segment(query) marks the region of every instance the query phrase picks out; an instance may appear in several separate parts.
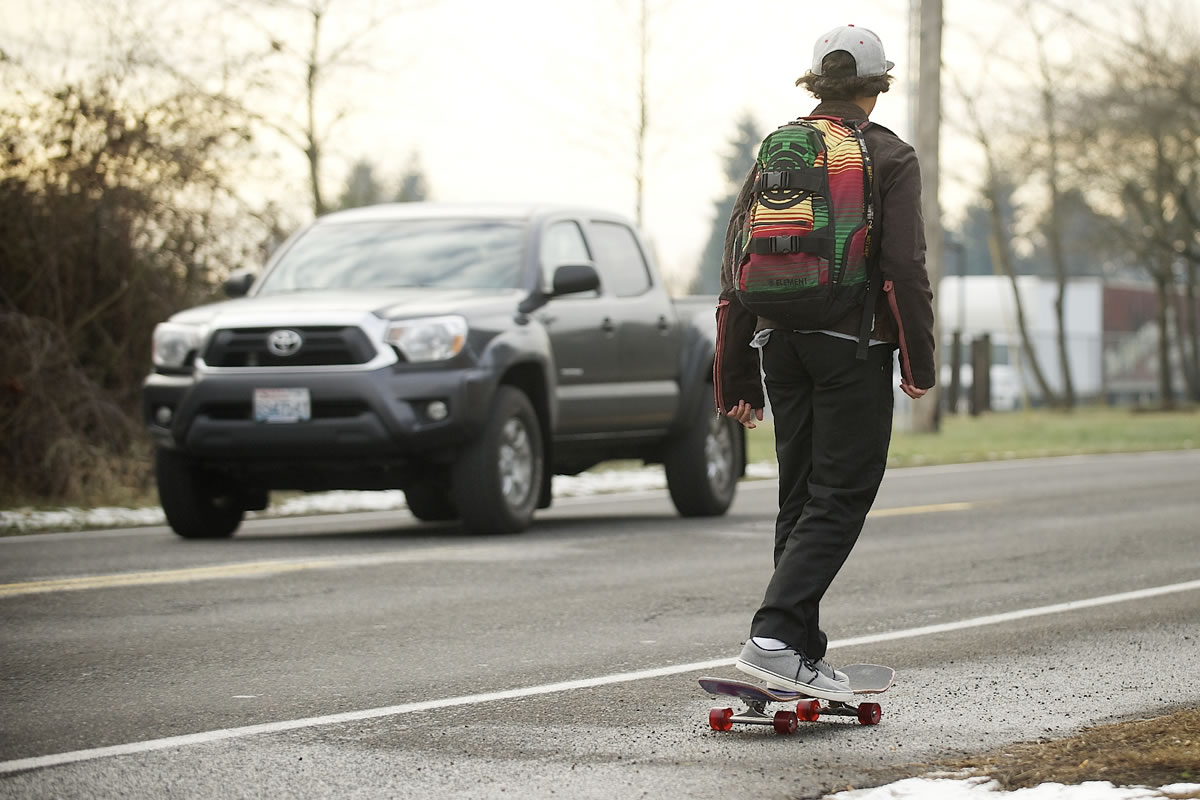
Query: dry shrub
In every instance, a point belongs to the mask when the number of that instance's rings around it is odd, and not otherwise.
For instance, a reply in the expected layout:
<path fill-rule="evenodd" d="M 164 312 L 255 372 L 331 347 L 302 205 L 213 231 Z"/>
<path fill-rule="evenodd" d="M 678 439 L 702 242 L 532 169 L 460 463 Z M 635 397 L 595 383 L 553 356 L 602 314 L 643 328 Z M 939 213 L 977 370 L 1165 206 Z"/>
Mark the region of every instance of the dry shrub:
<path fill-rule="evenodd" d="M 11 312 L 0 312 L 0 338 L 6 345 L 0 352 L 0 438 L 6 443 L 0 454 L 0 475 L 5 476 L 0 491 L 0 503 L 33 497 L 66 498 L 80 502 L 121 493 L 122 487 L 138 489 L 147 485 L 146 456 L 124 459 L 140 431 L 136 420 L 76 364 L 61 331 L 49 322 Z"/>
<path fill-rule="evenodd" d="M 0 108 L 0 442 L 0 502 L 79 504 L 146 487 L 148 446 L 140 418 L 140 385 L 149 368 L 151 333 L 155 324 L 179 309 L 210 299 L 220 278 L 247 261 L 266 235 L 263 227 L 229 189 L 227 172 L 249 156 L 246 127 L 223 106 L 194 92 L 163 90 L 154 97 L 133 94 L 117 76 L 101 76 L 88 83 L 45 92 L 25 85 L 15 92 L 16 101 Z"/>
<path fill-rule="evenodd" d="M 952 766 L 991 776 L 1006 790 L 1036 786 L 1046 782 L 1076 784 L 1088 781 L 1107 781 L 1116 785 L 1156 787 L 1179 783 L 1200 783 L 1200 710 L 1188 709 L 1155 718 L 1087 728 L 1077 735 L 1062 740 L 1022 743 L 1005 749 L 1002 753 L 957 763 Z M 1195 793 L 1172 797 L 1197 797 Z"/>

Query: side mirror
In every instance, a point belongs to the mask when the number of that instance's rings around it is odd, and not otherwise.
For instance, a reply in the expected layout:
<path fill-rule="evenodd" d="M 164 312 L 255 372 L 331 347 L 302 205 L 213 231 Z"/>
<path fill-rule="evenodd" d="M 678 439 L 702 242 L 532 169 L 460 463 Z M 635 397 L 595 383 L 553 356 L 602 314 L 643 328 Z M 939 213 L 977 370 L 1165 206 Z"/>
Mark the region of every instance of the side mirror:
<path fill-rule="evenodd" d="M 558 267 L 554 272 L 553 281 L 552 295 L 557 296 L 597 290 L 600 288 L 600 278 L 594 266 L 587 264 L 572 264 Z"/>
<path fill-rule="evenodd" d="M 226 295 L 231 298 L 237 298 L 245 296 L 255 281 L 256 275 L 252 270 L 246 269 L 233 272 L 223 283 L 223 288 Z"/>
<path fill-rule="evenodd" d="M 518 305 L 518 311 L 523 314 L 528 314 L 543 306 L 553 297 L 598 290 L 600 286 L 599 274 L 591 264 L 570 264 L 557 267 L 554 273 L 552 289 L 548 293 L 539 288 L 534 291 Z"/>

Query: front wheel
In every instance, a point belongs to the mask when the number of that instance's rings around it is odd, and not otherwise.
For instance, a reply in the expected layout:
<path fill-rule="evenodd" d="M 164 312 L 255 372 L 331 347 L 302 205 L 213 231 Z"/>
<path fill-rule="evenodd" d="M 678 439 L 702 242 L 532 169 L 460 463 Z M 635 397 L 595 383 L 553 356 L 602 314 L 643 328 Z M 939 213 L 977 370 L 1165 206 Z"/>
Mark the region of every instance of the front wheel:
<path fill-rule="evenodd" d="M 500 386 L 497 392 L 491 416 L 483 432 L 461 455 L 452 470 L 452 494 L 465 532 L 472 534 L 499 534 L 520 532 L 529 526 L 540 497 L 545 461 L 539 420 L 527 396 L 512 386 Z"/>
<path fill-rule="evenodd" d="M 405 488 L 406 505 L 413 516 L 422 521 L 432 522 L 454 520 L 459 516 L 448 486 L 448 479 L 437 478 L 420 481 Z"/>
<path fill-rule="evenodd" d="M 230 538 L 241 524 L 246 508 L 246 499 L 237 484 L 227 477 L 208 471 L 181 454 L 160 448 L 155 453 L 155 475 L 160 501 L 169 524 L 176 534 L 184 538 L 195 539 Z"/>
<path fill-rule="evenodd" d="M 742 436 L 739 423 L 723 415 L 719 415 L 705 403 L 701 403 L 689 429 L 672 442 L 664 460 L 669 493 L 678 512 L 684 517 L 717 516 L 724 514 L 731 505 L 742 470 Z"/>

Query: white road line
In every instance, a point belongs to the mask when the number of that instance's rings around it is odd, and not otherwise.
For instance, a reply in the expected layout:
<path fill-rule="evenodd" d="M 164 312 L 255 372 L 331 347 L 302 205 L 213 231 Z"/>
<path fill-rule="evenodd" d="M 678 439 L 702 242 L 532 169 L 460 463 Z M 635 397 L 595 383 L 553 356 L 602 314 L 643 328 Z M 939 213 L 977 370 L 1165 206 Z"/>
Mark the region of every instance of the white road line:
<path fill-rule="evenodd" d="M 515 699 L 657 678 L 730 666 L 735 658 L 717 659 L 535 686 L 404 704 L 329 715 L 217 730 L 145 741 L 0 762 L 0 775 L 110 757 L 164 750 L 270 733 L 277 733 L 300 729 Z M 998 624 L 1036 617 L 1196 590 L 1200 590 L 1200 580 L 1185 582 L 957 621 L 850 638 L 829 643 L 830 649 L 878 643 Z"/>

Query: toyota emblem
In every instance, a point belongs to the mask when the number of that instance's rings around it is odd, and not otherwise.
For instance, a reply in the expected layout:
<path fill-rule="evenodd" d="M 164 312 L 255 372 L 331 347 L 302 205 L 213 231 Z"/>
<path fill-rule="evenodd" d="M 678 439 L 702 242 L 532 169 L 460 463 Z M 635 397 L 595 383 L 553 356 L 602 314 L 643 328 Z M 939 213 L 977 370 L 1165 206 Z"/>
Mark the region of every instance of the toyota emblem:
<path fill-rule="evenodd" d="M 296 331 L 288 329 L 282 329 L 271 332 L 267 338 L 267 347 L 272 354 L 283 357 L 295 355 L 300 349 L 303 343 L 301 335 Z"/>

